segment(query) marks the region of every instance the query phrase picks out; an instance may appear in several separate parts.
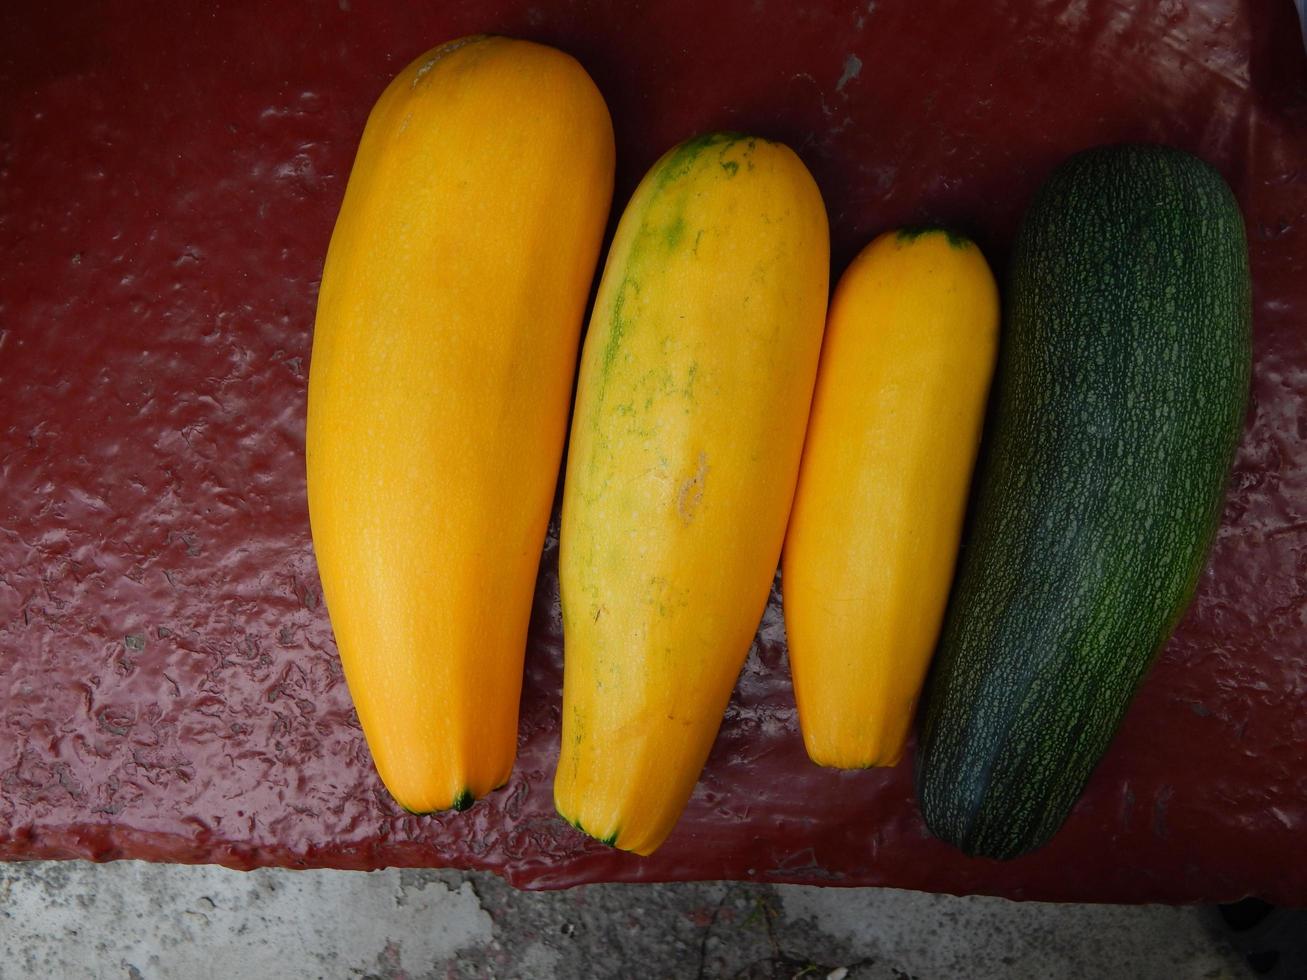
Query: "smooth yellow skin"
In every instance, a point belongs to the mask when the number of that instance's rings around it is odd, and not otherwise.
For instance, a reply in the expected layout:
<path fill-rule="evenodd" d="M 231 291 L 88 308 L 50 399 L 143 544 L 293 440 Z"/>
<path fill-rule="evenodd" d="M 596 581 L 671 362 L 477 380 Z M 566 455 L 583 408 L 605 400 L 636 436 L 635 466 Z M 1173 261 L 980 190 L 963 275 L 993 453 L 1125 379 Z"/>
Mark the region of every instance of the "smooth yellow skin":
<path fill-rule="evenodd" d="M 953 574 L 963 517 L 996 354 L 999 321 L 997 288 L 984 257 L 973 243 L 940 231 L 881 234 L 854 260 L 840 281 L 832 301 L 796 496 L 784 547 L 782 586 L 790 659 L 800 723 L 808 754 L 818 764 L 848 769 L 892 765 L 899 760 L 940 627 Z"/>
<path fill-rule="evenodd" d="M 565 660 L 561 755 L 555 781 L 555 801 L 560 814 L 587 833 L 623 849 L 648 855 L 666 838 L 683 809 L 703 766 L 769 595 L 790 508 L 823 331 L 828 284 L 828 226 L 819 190 L 797 156 L 782 144 L 717 133 L 680 145 L 661 159 L 640 184 L 622 218 L 609 255 L 583 352 L 563 502 L 560 564 Z"/>
<path fill-rule="evenodd" d="M 307 453 L 310 517 L 320 574 L 348 685 L 378 771 L 398 803 L 415 813 L 465 805 L 507 781 L 513 763 L 527 624 L 563 446 L 580 329 L 611 199 L 614 159 L 612 128 L 603 99 L 581 66 L 559 50 L 504 38 L 468 38 L 436 49 L 409 65 L 387 88 L 368 120 L 328 253 L 319 298 L 309 388 Z"/>

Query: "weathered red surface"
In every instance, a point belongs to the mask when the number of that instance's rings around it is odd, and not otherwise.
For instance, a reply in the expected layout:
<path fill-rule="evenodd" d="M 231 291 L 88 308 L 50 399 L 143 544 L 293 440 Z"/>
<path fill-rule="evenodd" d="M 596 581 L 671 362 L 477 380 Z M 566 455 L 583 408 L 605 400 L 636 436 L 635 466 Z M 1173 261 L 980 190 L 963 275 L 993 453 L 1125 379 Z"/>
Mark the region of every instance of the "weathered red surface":
<path fill-rule="evenodd" d="M 75 857 L 364 868 L 392 864 L 484 867 L 533 888 L 605 880 L 723 878 L 857 884 L 1079 900 L 1217 900 L 1255 893 L 1283 903 L 1307 904 L 1307 110 L 1307 64 L 1290 0 L 1140 4 L 1005 2 L 667 2 L 644 5 L 504 0 L 436 4 L 242 3 L 219 7 L 124 0 L 105 4 L 7 4 L 0 13 L 0 858 Z M 316 281 L 359 133 L 372 102 L 399 67 L 436 42 L 483 30 L 552 42 L 580 57 L 610 102 L 619 144 L 618 204 L 669 144 L 708 127 L 751 130 L 790 142 L 810 165 L 828 200 L 837 270 L 874 233 L 901 222 L 941 219 L 973 232 L 1001 270 L 1015 222 L 1038 182 L 1070 152 L 1123 138 L 1166 141 L 1203 155 L 1230 179 L 1246 211 L 1255 286 L 1256 363 L 1252 405 L 1222 531 L 1197 603 L 1162 658 L 1065 830 L 1045 850 L 1008 864 L 968 859 L 926 836 L 912 801 L 910 758 L 894 770 L 839 774 L 808 765 L 798 736 L 775 595 L 702 782 L 672 840 L 649 860 L 611 851 L 578 835 L 551 813 L 561 677 L 555 538 L 545 552 L 529 650 L 518 767 L 510 784 L 463 815 L 409 817 L 388 800 L 373 772 L 343 683 L 317 583 L 306 517 L 302 433 Z"/>

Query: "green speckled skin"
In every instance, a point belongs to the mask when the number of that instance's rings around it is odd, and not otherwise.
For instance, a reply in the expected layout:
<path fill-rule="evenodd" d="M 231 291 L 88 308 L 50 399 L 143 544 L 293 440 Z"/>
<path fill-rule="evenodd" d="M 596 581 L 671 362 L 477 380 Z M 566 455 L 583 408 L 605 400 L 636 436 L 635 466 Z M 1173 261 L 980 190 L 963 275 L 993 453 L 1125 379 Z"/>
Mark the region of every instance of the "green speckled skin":
<path fill-rule="evenodd" d="M 679 144 L 656 162 L 630 199 L 615 234 L 594 306 L 580 365 L 560 523 L 559 586 L 565 653 L 560 750 L 554 788 L 557 810 L 575 827 L 615 847 L 648 855 L 666 839 L 694 789 L 767 603 L 793 497 L 825 322 L 829 263 L 828 225 L 820 191 L 800 159 L 782 144 L 740 134 L 713 133 Z"/>
<path fill-rule="evenodd" d="M 1140 682 L 1192 598 L 1217 521 L 1244 413 L 1250 370 L 1250 289 L 1246 246 L 1239 208 L 1220 175 L 1181 151 L 1155 146 L 1114 146 L 1087 151 L 1068 160 L 1045 183 L 1026 216 L 1014 247 L 991 430 L 987 432 L 971 520 L 926 700 L 917 771 L 918 797 L 930 831 L 973 855 L 1009 859 L 1042 845 L 1060 828 L 1112 738 Z"/>

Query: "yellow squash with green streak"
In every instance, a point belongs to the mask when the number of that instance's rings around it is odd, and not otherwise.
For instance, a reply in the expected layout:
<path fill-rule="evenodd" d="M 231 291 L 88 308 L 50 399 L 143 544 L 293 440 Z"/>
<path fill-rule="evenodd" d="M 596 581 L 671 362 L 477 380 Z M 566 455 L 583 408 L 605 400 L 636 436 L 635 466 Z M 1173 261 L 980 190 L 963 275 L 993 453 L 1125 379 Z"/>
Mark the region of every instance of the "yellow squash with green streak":
<path fill-rule="evenodd" d="M 648 855 L 674 827 L 703 766 L 769 595 L 792 499 L 823 331 L 828 286 L 829 232 L 820 192 L 798 157 L 784 145 L 736 134 L 710 134 L 682 144 L 665 155 L 642 181 L 622 217 L 607 262 L 585 345 L 571 436 L 562 515 L 560 568 L 565 654 L 561 755 L 555 781 L 556 807 L 575 827 L 620 848 Z"/>

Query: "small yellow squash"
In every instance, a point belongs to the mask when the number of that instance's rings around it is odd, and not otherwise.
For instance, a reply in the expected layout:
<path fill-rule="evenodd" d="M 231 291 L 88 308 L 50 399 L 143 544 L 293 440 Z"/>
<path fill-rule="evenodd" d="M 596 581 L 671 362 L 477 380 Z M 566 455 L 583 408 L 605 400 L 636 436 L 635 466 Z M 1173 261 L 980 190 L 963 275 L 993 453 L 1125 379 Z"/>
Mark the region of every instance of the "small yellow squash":
<path fill-rule="evenodd" d="M 734 134 L 713 134 L 688 141 L 665 154 L 640 184 L 622 217 L 609 255 L 583 353 L 564 493 L 560 564 L 565 660 L 561 755 L 555 781 L 556 808 L 577 828 L 620 848 L 648 855 L 667 837 L 692 793 L 758 624 L 775 572 L 793 494 L 824 324 L 828 285 L 828 227 L 820 192 L 796 154 L 781 144 Z"/>
<path fill-rule="evenodd" d="M 578 62 L 555 49 L 503 37 L 471 37 L 439 47 L 413 62 L 387 87 L 368 120 L 328 252 L 320 291 L 310 375 L 307 433 L 308 495 L 313 538 L 325 596 L 351 695 L 379 773 L 398 803 L 415 813 L 464 806 L 508 780 L 513 761 L 528 616 L 564 440 L 580 327 L 610 205 L 614 160 L 612 128 L 602 97 Z"/>
<path fill-rule="evenodd" d="M 996 352 L 998 329 L 998 292 L 984 256 L 972 242 L 948 232 L 933 230 L 889 232 L 875 239 L 844 272 L 833 298 L 783 562 L 782 589 L 790 658 L 801 728 L 809 756 L 819 764 L 842 768 L 889 766 L 899 761 L 941 623 L 950 586 Z"/>

